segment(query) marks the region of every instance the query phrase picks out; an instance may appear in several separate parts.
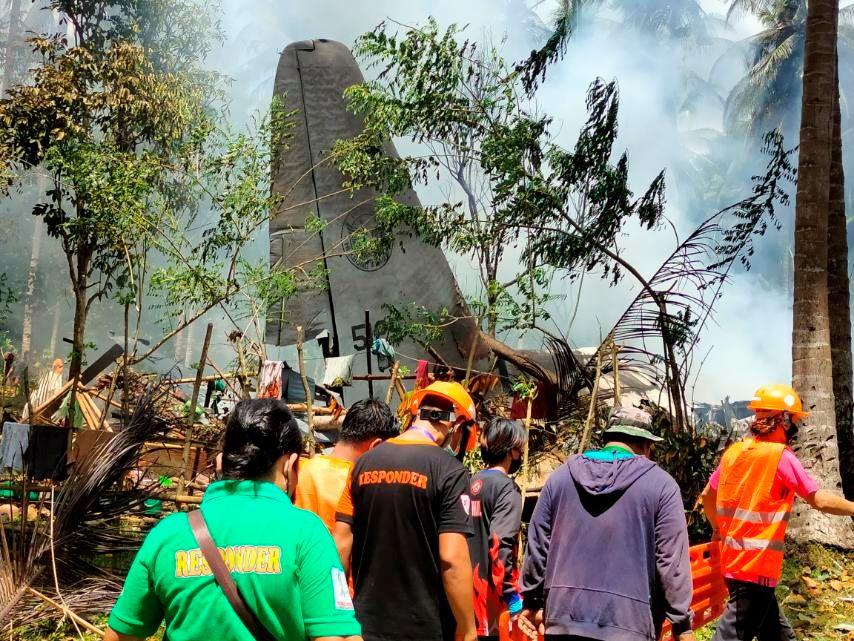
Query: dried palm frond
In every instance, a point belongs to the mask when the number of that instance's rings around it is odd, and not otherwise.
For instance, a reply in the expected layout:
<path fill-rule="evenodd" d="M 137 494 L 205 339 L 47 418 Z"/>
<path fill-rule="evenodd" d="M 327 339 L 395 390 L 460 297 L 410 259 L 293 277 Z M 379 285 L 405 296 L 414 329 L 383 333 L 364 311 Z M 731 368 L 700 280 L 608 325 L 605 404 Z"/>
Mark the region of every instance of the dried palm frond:
<path fill-rule="evenodd" d="M 614 342 L 620 345 L 620 366 L 628 371 L 634 370 L 660 385 L 669 401 L 677 432 L 688 428 L 685 383 L 692 366 L 692 357 L 700 333 L 712 316 L 714 306 L 734 264 L 738 262 L 749 269 L 754 239 L 764 234 L 769 224 L 776 224 L 774 209 L 778 203 L 785 205 L 789 199 L 786 187 L 793 180 L 795 171 L 791 163 L 792 150 L 785 149 L 782 136 L 776 131 L 766 135 L 763 151 L 769 158 L 764 175 L 755 176 L 751 195 L 709 217 L 683 241 L 646 282 L 639 293 L 613 327 L 585 367 L 589 371 L 595 363 L 598 353 L 609 349 Z"/>
<path fill-rule="evenodd" d="M 33 506 L 27 500 L 28 487 L 25 482 L 22 488 L 21 517 L 20 522 L 6 526 L 0 524 L 0 625 L 15 615 L 16 608 L 26 608 L 26 601 L 21 601 L 28 587 L 53 586 L 57 583 L 70 585 L 88 576 L 108 576 L 109 572 L 94 565 L 96 555 L 134 551 L 138 545 L 140 535 L 121 528 L 120 518 L 138 511 L 149 495 L 138 483 L 129 489 L 121 487 L 129 473 L 136 465 L 146 441 L 157 438 L 169 430 L 169 425 L 159 418 L 155 409 L 165 393 L 165 386 L 153 385 L 140 398 L 126 427 L 111 440 L 94 449 L 74 467 L 59 491 L 53 496 L 44 496 Z M 118 581 L 105 580 L 104 584 L 120 589 Z M 31 519 L 27 509 L 32 507 L 36 508 Z"/>

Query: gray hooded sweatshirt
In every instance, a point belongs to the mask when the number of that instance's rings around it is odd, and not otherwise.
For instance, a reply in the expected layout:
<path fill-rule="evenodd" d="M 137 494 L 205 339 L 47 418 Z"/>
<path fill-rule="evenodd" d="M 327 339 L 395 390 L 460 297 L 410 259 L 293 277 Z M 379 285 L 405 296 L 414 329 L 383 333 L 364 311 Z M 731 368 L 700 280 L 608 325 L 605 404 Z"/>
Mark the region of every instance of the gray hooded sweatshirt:
<path fill-rule="evenodd" d="M 522 592 L 525 608 L 545 608 L 546 635 L 574 635 L 607 641 L 655 641 L 666 616 L 677 634 L 690 629 L 692 588 L 685 515 L 679 489 L 673 478 L 646 457 L 617 455 L 605 460 L 594 460 L 588 454 L 574 456 L 551 475 L 541 493 L 528 528 L 528 547 L 522 575 Z"/>

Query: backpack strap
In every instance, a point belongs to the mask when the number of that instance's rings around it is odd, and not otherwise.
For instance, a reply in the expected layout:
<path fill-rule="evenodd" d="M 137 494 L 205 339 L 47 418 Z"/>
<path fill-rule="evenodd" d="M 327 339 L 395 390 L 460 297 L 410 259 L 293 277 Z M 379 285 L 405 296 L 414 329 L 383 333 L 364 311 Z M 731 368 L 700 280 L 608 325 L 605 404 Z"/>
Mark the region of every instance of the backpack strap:
<path fill-rule="evenodd" d="M 249 609 L 211 536 L 201 510 L 191 511 L 188 517 L 193 534 L 205 559 L 210 567 L 216 581 L 233 609 L 248 630 L 257 641 L 277 641 L 276 637 L 274 637 L 258 618 L 256 614 Z"/>

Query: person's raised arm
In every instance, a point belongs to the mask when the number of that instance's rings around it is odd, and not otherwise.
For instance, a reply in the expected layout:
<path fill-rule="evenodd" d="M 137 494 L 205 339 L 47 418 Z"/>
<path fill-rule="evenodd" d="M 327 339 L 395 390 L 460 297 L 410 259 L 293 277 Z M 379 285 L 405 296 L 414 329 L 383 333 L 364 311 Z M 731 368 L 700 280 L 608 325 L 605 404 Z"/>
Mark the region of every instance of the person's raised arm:
<path fill-rule="evenodd" d="M 811 507 L 828 514 L 840 516 L 850 516 L 854 517 L 854 502 L 846 500 L 844 497 L 824 489 L 821 489 L 809 495 L 805 499 Z"/>
<path fill-rule="evenodd" d="M 463 641 L 475 641 L 477 636 L 474 613 L 474 598 L 471 560 L 466 535 L 454 532 L 439 533 L 439 553 L 441 564 L 441 571 L 443 586 L 457 625 L 457 638 Z"/>

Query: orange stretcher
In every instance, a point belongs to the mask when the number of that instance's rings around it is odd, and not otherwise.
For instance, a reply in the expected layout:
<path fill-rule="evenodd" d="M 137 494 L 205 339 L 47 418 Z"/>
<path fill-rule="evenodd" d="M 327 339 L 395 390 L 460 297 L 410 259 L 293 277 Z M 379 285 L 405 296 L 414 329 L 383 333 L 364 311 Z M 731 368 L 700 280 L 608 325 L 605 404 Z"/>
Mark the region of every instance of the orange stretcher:
<path fill-rule="evenodd" d="M 693 595 L 691 607 L 694 614 L 693 628 L 696 629 L 720 617 L 726 605 L 728 593 L 720 568 L 719 543 L 706 543 L 690 547 L 689 554 L 693 583 Z M 511 627 L 509 612 L 503 612 L 499 620 L 499 641 L 529 641 L 523 632 L 515 625 Z M 669 623 L 665 622 L 659 641 L 673 641 Z M 539 641 L 543 641 L 543 637 L 539 636 Z"/>

